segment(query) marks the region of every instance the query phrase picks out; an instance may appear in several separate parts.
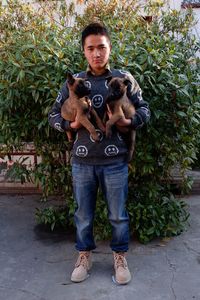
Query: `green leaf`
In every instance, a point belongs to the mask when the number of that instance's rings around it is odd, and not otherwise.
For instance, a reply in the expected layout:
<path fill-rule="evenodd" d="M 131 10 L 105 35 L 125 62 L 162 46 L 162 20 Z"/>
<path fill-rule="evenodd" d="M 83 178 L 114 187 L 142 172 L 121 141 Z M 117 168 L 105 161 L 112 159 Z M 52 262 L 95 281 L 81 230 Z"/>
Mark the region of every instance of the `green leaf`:
<path fill-rule="evenodd" d="M 13 61 L 11 61 L 12 64 L 17 67 L 21 69 L 21 66 L 17 63 Z"/>
<path fill-rule="evenodd" d="M 178 116 L 179 115 L 181 117 L 187 117 L 187 114 L 185 112 L 181 111 L 178 111 L 176 112 Z"/>
<path fill-rule="evenodd" d="M 22 70 L 20 70 L 19 75 L 20 76 L 18 76 L 20 81 L 22 81 L 23 80 L 25 76 L 25 72 Z"/>

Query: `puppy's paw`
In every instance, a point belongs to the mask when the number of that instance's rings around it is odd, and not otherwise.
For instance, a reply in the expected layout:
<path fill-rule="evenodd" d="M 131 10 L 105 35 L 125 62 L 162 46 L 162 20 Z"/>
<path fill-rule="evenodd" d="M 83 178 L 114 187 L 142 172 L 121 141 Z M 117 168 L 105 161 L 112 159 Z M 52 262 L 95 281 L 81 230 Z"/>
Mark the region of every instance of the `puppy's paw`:
<path fill-rule="evenodd" d="M 98 134 L 97 133 L 95 134 L 91 134 L 92 139 L 96 142 L 99 142 L 100 140 L 100 138 Z"/>
<path fill-rule="evenodd" d="M 106 127 L 104 125 L 102 125 L 100 126 L 99 127 L 102 132 L 104 132 L 106 131 Z"/>

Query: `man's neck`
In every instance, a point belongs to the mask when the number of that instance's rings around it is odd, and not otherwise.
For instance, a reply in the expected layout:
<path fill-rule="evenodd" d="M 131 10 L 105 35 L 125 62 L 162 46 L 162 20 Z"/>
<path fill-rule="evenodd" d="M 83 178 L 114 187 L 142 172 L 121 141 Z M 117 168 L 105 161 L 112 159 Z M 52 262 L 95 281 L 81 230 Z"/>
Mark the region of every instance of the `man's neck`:
<path fill-rule="evenodd" d="M 105 68 L 96 70 L 91 69 L 91 73 L 95 76 L 99 76 L 104 74 L 105 73 L 107 69 Z"/>
<path fill-rule="evenodd" d="M 104 74 L 109 70 L 110 70 L 110 67 L 108 63 L 103 67 L 104 68 L 93 70 L 95 69 L 92 69 L 90 65 L 88 65 L 87 71 L 90 71 L 92 75 L 96 76 L 100 76 Z"/>

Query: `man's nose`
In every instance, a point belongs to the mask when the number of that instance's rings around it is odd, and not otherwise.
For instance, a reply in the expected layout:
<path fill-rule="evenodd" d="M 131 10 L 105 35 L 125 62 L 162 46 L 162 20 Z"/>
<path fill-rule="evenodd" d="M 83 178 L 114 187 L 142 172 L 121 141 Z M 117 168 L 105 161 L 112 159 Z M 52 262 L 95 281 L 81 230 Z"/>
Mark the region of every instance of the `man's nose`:
<path fill-rule="evenodd" d="M 95 49 L 94 51 L 94 55 L 95 57 L 99 57 L 100 55 L 100 50 L 99 49 Z"/>

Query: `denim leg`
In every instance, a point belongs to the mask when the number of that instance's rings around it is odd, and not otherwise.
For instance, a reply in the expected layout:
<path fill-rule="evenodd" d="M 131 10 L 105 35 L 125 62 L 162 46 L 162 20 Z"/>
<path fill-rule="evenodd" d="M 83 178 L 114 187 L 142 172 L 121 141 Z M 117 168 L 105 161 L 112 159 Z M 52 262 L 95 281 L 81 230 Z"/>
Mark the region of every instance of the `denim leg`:
<path fill-rule="evenodd" d="M 77 206 L 74 218 L 76 226 L 76 249 L 79 251 L 91 250 L 96 248 L 93 236 L 93 225 L 94 215 L 96 204 L 96 200 L 98 185 L 98 180 L 95 174 L 93 166 L 88 165 L 76 164 L 72 164 L 73 188 L 74 196 Z"/>
<path fill-rule="evenodd" d="M 115 164 L 107 166 L 104 166 L 103 174 L 101 182 L 101 186 L 105 197 L 106 197 L 108 208 L 108 212 L 109 220 L 111 224 L 112 228 L 112 240 L 110 244 L 112 251 L 122 251 L 124 252 L 128 250 L 129 236 L 129 218 L 128 214 L 126 210 L 126 202 L 128 194 L 128 167 L 127 163 L 118 163 L 120 164 Z"/>

